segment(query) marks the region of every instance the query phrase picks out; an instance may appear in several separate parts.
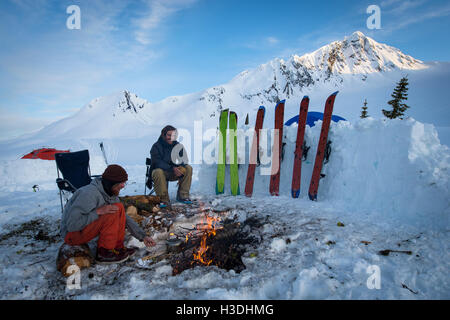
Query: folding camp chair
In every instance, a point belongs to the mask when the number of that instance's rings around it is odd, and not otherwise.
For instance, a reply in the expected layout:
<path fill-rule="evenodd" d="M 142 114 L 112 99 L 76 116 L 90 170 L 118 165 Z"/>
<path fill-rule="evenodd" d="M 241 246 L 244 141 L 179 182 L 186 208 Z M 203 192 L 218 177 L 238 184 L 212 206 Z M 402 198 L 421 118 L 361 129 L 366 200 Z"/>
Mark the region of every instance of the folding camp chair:
<path fill-rule="evenodd" d="M 146 189 L 148 188 L 150 191 L 149 195 L 151 195 L 156 192 L 155 191 L 153 185 L 150 168 L 151 168 L 151 164 L 152 162 L 151 158 L 146 158 L 146 167 L 147 165 L 145 184 L 144 195 L 146 195 Z M 167 179 L 167 190 L 169 187 L 169 182 Z"/>
<path fill-rule="evenodd" d="M 69 195 L 73 193 L 79 188 L 89 184 L 92 180 L 93 177 L 98 177 L 101 175 L 92 175 L 91 177 L 89 162 L 90 159 L 88 150 L 81 150 L 83 151 L 64 153 L 55 153 L 55 158 L 57 169 L 57 177 L 56 182 L 58 186 L 60 196 L 61 208 L 61 213 L 63 210 L 63 203 L 62 198 L 63 194 L 67 203 Z M 60 178 L 60 171 L 63 178 Z"/>
<path fill-rule="evenodd" d="M 148 187 L 150 191 L 149 195 L 151 195 L 155 192 L 154 190 L 152 181 L 151 176 L 151 170 L 150 172 L 151 164 L 151 158 L 146 158 L 146 164 L 147 168 L 146 173 L 145 184 L 144 195 L 146 195 L 146 191 L 147 187 Z"/>

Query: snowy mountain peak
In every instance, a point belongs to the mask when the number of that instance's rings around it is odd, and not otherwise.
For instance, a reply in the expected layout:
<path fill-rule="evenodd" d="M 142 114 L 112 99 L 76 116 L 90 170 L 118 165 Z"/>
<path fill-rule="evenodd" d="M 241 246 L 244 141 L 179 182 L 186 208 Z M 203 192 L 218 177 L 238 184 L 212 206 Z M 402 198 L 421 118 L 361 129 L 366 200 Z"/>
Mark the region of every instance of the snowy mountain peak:
<path fill-rule="evenodd" d="M 361 38 L 366 38 L 366 36 L 360 31 L 355 31 L 350 37 L 349 35 L 350 40 L 357 40 Z"/>
<path fill-rule="evenodd" d="M 351 35 L 346 37 L 341 41 L 335 41 L 313 52 L 300 57 L 294 55 L 292 59 L 298 64 L 305 66 L 307 69 L 312 70 L 324 71 L 330 74 L 366 74 L 370 73 L 391 71 L 397 69 L 417 70 L 426 68 L 423 62 L 405 54 L 393 47 L 379 43 L 372 39 L 366 36 L 361 31 L 356 31 Z"/>
<path fill-rule="evenodd" d="M 109 112 L 113 111 L 113 113 L 130 113 L 137 114 L 140 110 L 144 109 L 148 102 L 144 99 L 139 98 L 137 95 L 126 90 L 123 90 L 107 96 L 96 98 L 86 105 L 82 110 L 86 110 L 89 111 L 94 110 L 100 112 Z"/>
<path fill-rule="evenodd" d="M 254 69 L 243 72 L 233 79 L 232 84 L 239 92 L 242 98 L 252 101 L 257 104 L 274 103 L 285 98 L 302 97 L 306 91 L 321 85 L 330 86 L 332 91 L 341 86 L 350 79 L 366 81 L 369 75 L 374 74 L 388 73 L 393 71 L 414 70 L 419 70 L 428 68 L 423 62 L 405 54 L 393 47 L 379 43 L 360 32 L 356 31 L 342 40 L 333 42 L 303 56 L 293 55 L 287 60 L 276 58 Z"/>
<path fill-rule="evenodd" d="M 124 91 L 124 99 L 121 99 L 119 103 L 119 109 L 125 112 L 128 110 L 131 112 L 138 113 L 138 110 L 142 109 L 146 106 L 146 101 L 142 99 L 138 98 L 139 97 L 135 94 L 131 93 L 128 91 Z"/>
<path fill-rule="evenodd" d="M 71 116 L 52 123 L 37 133 L 36 137 L 57 137 L 62 135 L 83 138 L 93 138 L 122 137 L 128 135 L 137 137 L 141 135 L 145 130 L 151 120 L 150 112 L 151 106 L 149 102 L 126 90 L 122 90 L 109 95 L 96 98 L 92 100 L 82 108 L 75 114 Z"/>

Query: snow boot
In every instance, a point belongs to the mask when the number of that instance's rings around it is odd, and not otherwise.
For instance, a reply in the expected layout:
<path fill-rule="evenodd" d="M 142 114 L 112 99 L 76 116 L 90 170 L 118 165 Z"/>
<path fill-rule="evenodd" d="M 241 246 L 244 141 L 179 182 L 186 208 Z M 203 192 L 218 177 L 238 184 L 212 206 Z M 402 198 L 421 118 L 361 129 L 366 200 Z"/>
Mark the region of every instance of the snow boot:
<path fill-rule="evenodd" d="M 120 247 L 122 248 L 116 248 L 115 250 L 119 251 L 119 253 L 123 253 L 127 254 L 129 258 L 133 257 L 136 253 L 136 249 L 134 248 Z"/>
<path fill-rule="evenodd" d="M 193 203 L 191 199 L 187 198 L 185 198 L 177 197 L 177 201 L 182 203 L 185 204 L 191 204 Z"/>
<path fill-rule="evenodd" d="M 121 263 L 129 259 L 129 253 L 124 250 L 108 249 L 102 248 L 104 247 L 99 247 L 97 251 L 97 253 L 96 262 L 100 264 L 110 264 Z"/>

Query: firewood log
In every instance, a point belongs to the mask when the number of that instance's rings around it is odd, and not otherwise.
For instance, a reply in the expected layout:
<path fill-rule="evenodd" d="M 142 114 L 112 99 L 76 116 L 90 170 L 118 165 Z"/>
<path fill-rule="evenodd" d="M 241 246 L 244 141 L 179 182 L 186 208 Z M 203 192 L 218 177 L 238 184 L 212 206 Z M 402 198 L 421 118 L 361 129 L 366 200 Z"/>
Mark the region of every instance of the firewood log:
<path fill-rule="evenodd" d="M 129 206 L 126 210 L 126 214 L 136 222 L 136 223 L 141 224 L 141 223 L 144 219 L 144 217 L 140 216 L 136 207 L 134 206 Z"/>
<path fill-rule="evenodd" d="M 139 195 L 137 196 L 130 196 L 120 197 L 120 199 L 123 204 L 126 212 L 130 206 L 136 207 L 138 215 L 147 216 L 158 211 L 159 209 L 160 198 L 156 196 L 149 196 Z"/>
<path fill-rule="evenodd" d="M 63 242 L 59 250 L 56 262 L 57 266 L 57 270 L 59 271 L 66 277 L 70 276 L 74 272 L 70 273 L 68 271 L 69 266 L 74 265 L 78 266 L 80 270 L 84 268 L 90 267 L 94 260 L 94 259 L 87 244 L 85 244 L 78 246 L 71 246 Z"/>

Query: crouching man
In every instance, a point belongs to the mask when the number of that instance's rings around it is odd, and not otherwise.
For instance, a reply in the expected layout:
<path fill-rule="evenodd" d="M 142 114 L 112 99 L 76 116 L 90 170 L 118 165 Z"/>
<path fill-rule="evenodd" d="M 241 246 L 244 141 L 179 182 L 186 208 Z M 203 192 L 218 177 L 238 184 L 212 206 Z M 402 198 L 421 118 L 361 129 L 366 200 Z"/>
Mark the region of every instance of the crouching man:
<path fill-rule="evenodd" d="M 189 197 L 192 178 L 192 167 L 186 163 L 188 162 L 186 151 L 182 145 L 176 140 L 177 132 L 173 126 L 168 125 L 162 129 L 160 137 L 153 145 L 150 152 L 152 163 L 150 169 L 156 195 L 159 196 L 162 202 L 160 207 L 165 207 L 169 205 L 170 201 L 168 193 L 168 181 L 179 181 L 179 185 L 177 195 L 177 201 L 187 204 L 193 203 Z"/>
<path fill-rule="evenodd" d="M 61 223 L 61 234 L 65 242 L 69 245 L 81 245 L 87 243 L 98 236 L 97 251 L 96 262 L 103 264 L 107 264 L 124 262 L 135 253 L 135 249 L 124 247 L 125 227 L 137 239 L 144 242 L 147 247 L 155 246 L 155 242 L 139 226 L 136 222 L 126 215 L 124 207 L 118 197 L 121 189 L 125 187 L 128 176 L 125 170 L 120 165 L 109 165 L 105 170 L 101 177 L 93 180 L 90 184 L 79 189 L 75 192 L 64 208 Z"/>

